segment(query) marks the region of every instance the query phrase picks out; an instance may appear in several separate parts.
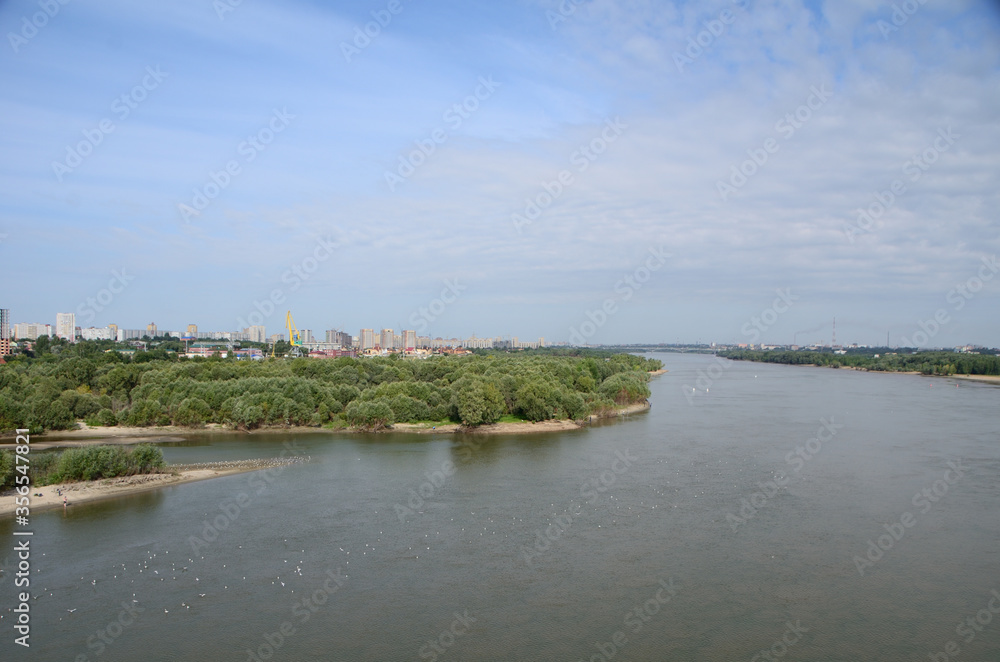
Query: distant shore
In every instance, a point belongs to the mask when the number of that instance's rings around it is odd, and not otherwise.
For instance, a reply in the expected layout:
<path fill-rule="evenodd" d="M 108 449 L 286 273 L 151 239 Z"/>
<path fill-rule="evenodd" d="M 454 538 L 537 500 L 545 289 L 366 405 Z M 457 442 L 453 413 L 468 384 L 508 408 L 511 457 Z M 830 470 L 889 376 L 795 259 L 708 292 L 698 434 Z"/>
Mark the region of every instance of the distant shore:
<path fill-rule="evenodd" d="M 940 378 L 947 378 L 1000 384 L 1000 376 L 994 375 L 968 375 L 954 374 L 950 375 L 930 374 L 925 374 L 918 371 L 895 371 L 873 370 L 864 367 L 846 366 L 822 366 L 815 364 L 773 364 L 776 365 L 801 365 L 805 367 L 820 367 L 843 370 L 850 370 L 874 373 L 879 374 L 901 374 Z"/>
<path fill-rule="evenodd" d="M 83 481 L 31 487 L 30 508 L 32 513 L 62 507 L 64 495 L 69 507 L 98 500 L 139 493 L 167 486 L 177 485 L 224 476 L 288 465 L 301 460 L 277 458 L 228 462 L 205 463 L 185 470 L 151 474 L 144 474 L 88 481 Z M 11 490 L 0 496 L 0 518 L 14 514 L 16 493 Z M 44 496 L 34 496 L 39 493 Z"/>

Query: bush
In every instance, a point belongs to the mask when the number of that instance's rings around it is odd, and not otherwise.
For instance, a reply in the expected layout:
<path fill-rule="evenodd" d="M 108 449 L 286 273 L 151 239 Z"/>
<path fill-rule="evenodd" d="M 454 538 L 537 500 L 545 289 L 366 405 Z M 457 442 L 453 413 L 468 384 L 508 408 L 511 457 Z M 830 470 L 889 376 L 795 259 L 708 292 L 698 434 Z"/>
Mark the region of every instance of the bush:
<path fill-rule="evenodd" d="M 183 400 L 176 410 L 172 421 L 176 425 L 188 427 L 200 427 L 206 422 L 211 419 L 211 410 L 207 403 L 199 398 L 191 397 Z"/>
<path fill-rule="evenodd" d="M 66 482 L 107 478 L 155 472 L 164 466 L 164 462 L 161 449 L 145 444 L 140 444 L 132 448 L 121 446 L 96 446 L 68 449 L 60 454 L 46 482 Z"/>
<path fill-rule="evenodd" d="M 533 381 L 525 384 L 518 389 L 515 396 L 517 411 L 526 419 L 537 422 L 553 418 L 555 410 L 555 404 L 552 390 L 546 382 Z"/>
<path fill-rule="evenodd" d="M 478 382 L 471 382 L 460 388 L 455 395 L 455 405 L 459 419 L 464 425 L 475 426 L 496 423 L 505 412 L 505 404 L 504 399 L 497 387 L 490 383 Z"/>
<path fill-rule="evenodd" d="M 394 422 L 394 415 L 390 404 L 384 399 L 378 399 L 371 401 L 355 401 L 348 405 L 345 414 L 349 424 L 363 430 L 376 431 L 386 428 Z"/>
<path fill-rule="evenodd" d="M 633 371 L 620 373 L 611 376 L 602 382 L 598 388 L 598 393 L 603 396 L 612 400 L 618 405 L 630 404 L 642 401 L 649 397 L 650 391 L 646 382 L 648 378 L 646 374 Z"/>

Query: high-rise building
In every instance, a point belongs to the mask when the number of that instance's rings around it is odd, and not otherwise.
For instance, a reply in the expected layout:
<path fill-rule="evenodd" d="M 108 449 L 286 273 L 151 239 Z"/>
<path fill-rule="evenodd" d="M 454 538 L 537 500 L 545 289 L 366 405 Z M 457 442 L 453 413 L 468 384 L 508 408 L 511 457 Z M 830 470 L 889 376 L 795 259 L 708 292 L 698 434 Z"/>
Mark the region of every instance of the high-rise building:
<path fill-rule="evenodd" d="M 134 340 L 139 339 L 147 332 L 137 329 L 127 329 L 119 328 L 117 332 L 117 341 L 122 342 L 129 340 Z"/>
<path fill-rule="evenodd" d="M 111 331 L 109 327 L 96 328 L 95 327 L 81 329 L 80 336 L 83 340 L 104 340 L 116 337 L 111 335 Z"/>
<path fill-rule="evenodd" d="M 10 310 L 5 308 L 0 310 L 0 356 L 10 355 L 12 351 L 10 321 Z"/>
<path fill-rule="evenodd" d="M 252 342 L 265 343 L 267 340 L 266 333 L 266 329 L 264 325 L 252 325 L 242 330 L 248 335 L 247 339 Z"/>
<path fill-rule="evenodd" d="M 381 333 L 379 346 L 384 350 L 390 350 L 395 347 L 394 338 L 394 333 L 392 329 L 382 329 Z"/>
<path fill-rule="evenodd" d="M 187 324 L 187 331 L 186 335 L 189 337 L 196 338 L 198 337 L 198 329 L 197 324 Z"/>
<path fill-rule="evenodd" d="M 117 340 L 118 328 L 117 324 L 108 324 L 108 328 L 110 331 L 110 338 L 113 340 Z"/>
<path fill-rule="evenodd" d="M 402 336 L 403 334 L 403 349 L 412 350 L 417 348 L 417 343 L 416 332 L 413 330 L 404 330 Z"/>
<path fill-rule="evenodd" d="M 310 344 L 314 343 L 314 340 L 312 332 L 310 329 L 301 329 L 300 332 L 299 337 L 301 341 L 306 344 Z"/>
<path fill-rule="evenodd" d="M 151 339 L 157 335 L 157 328 L 156 323 L 152 322 L 147 325 L 146 329 L 146 333 Z"/>
<path fill-rule="evenodd" d="M 57 313 L 56 320 L 56 335 L 71 342 L 75 342 L 76 325 L 75 320 L 75 313 Z"/>
<path fill-rule="evenodd" d="M 325 342 L 329 344 L 335 344 L 340 346 L 345 349 L 351 348 L 352 344 L 352 337 L 348 334 L 338 330 L 331 329 L 325 331 Z"/>
<path fill-rule="evenodd" d="M 16 323 L 13 328 L 13 339 L 18 339 L 35 340 L 41 335 L 52 336 L 52 326 L 48 324 L 34 323 Z"/>
<path fill-rule="evenodd" d="M 360 350 L 371 349 L 376 345 L 374 329 L 363 329 L 360 330 L 359 339 Z"/>

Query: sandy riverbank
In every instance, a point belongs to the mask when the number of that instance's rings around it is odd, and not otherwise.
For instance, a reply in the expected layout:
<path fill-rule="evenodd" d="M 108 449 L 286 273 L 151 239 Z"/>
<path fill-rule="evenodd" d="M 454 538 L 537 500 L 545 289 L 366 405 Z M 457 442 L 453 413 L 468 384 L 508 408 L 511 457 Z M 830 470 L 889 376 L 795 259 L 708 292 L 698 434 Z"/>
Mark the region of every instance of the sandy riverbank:
<path fill-rule="evenodd" d="M 963 375 L 959 374 L 947 375 L 930 374 L 926 375 L 918 371 L 904 371 L 872 370 L 866 367 L 852 366 L 842 366 L 826 365 L 822 366 L 813 363 L 803 364 L 787 364 L 779 363 L 771 365 L 787 365 L 807 367 L 820 367 L 830 369 L 849 370 L 865 372 L 874 374 L 893 375 L 914 375 L 937 378 L 944 378 L 984 382 L 996 384 L 1000 384 L 1000 376 L 990 375 Z"/>
<path fill-rule="evenodd" d="M 965 380 L 986 382 L 996 384 L 1000 384 L 1000 376 L 992 375 L 956 375 L 947 376 L 947 377 Z"/>
<path fill-rule="evenodd" d="M 431 426 L 426 424 L 400 423 L 395 423 L 389 431 L 397 431 L 433 434 L 454 433 L 477 434 L 513 434 L 554 432 L 580 429 L 586 424 L 596 422 L 603 419 L 611 419 L 648 410 L 651 405 L 647 402 L 618 407 L 605 415 L 601 416 L 594 415 L 581 422 L 566 419 L 535 422 L 526 421 L 518 422 L 504 422 L 488 425 L 483 425 L 471 428 L 456 424 L 450 424 Z"/>
<path fill-rule="evenodd" d="M 258 434 L 272 432 L 317 433 L 335 431 L 328 428 L 296 426 L 265 427 L 250 431 L 240 431 L 217 424 L 209 424 L 201 428 L 194 428 L 175 426 L 145 427 L 105 426 L 88 426 L 82 421 L 78 421 L 79 428 L 74 430 L 58 430 L 31 435 L 31 448 L 40 450 L 98 444 L 105 445 L 178 442 L 192 435 L 217 434 Z M 4 443 L 0 443 L 0 449 L 15 447 L 15 434 L 9 433 L 2 436 Z"/>
<path fill-rule="evenodd" d="M 146 427 L 114 427 L 88 426 L 80 420 L 80 429 L 59 431 L 31 435 L 31 448 L 39 450 L 100 444 L 105 445 L 147 443 L 162 443 L 183 441 L 186 436 L 197 434 L 260 434 L 272 432 L 291 433 L 311 433 L 356 432 L 349 429 L 333 430 L 329 428 L 296 426 L 288 427 L 265 427 L 250 431 L 238 431 L 216 424 L 210 424 L 202 428 L 187 428 L 176 426 Z M 569 420 L 556 420 L 537 422 L 504 422 L 471 428 L 456 424 L 433 425 L 417 423 L 395 423 L 389 431 L 432 433 L 518 434 L 551 432 L 578 429 L 584 424 L 603 419 L 610 419 L 647 410 L 651 407 L 648 402 L 619 407 L 602 416 L 592 416 L 582 423 Z M 11 449 L 15 447 L 13 434 L 5 436 L 6 443 L 0 443 L 0 449 Z"/>
<path fill-rule="evenodd" d="M 217 477 L 272 468 L 300 462 L 302 457 L 267 459 L 209 463 L 197 465 L 186 465 L 179 470 L 165 473 L 147 474 L 89 481 L 85 481 L 32 487 L 30 501 L 30 512 L 35 513 L 42 510 L 63 507 L 63 494 L 70 509 L 75 505 L 113 497 L 134 494 L 167 486 L 183 484 Z M 7 490 L 0 498 L 0 517 L 14 515 L 16 493 Z"/>

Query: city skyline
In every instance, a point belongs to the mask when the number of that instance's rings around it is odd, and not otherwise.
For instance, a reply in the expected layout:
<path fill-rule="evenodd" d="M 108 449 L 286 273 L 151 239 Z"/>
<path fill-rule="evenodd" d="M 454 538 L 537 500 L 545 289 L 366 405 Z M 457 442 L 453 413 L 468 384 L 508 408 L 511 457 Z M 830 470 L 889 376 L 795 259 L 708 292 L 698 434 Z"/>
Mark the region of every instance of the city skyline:
<path fill-rule="evenodd" d="M 443 347 L 487 348 L 496 346 L 519 348 L 547 346 L 544 336 L 532 341 L 510 334 L 478 336 L 475 332 L 466 337 L 454 334 L 422 335 L 411 329 L 402 329 L 362 327 L 356 336 L 344 331 L 341 326 L 323 330 L 323 339 L 315 335 L 311 329 L 296 328 L 304 345 L 352 347 L 356 349 L 411 349 Z M 937 345 L 929 343 L 936 333 L 934 319 L 923 322 L 912 339 L 913 343 L 893 343 L 888 332 L 884 344 L 853 341 L 837 342 L 835 318 L 831 321 L 829 342 L 814 339 L 816 328 L 796 333 L 791 342 L 762 337 L 768 329 L 766 312 L 771 312 L 776 320 L 779 312 L 768 308 L 760 318 L 754 317 L 745 326 L 744 333 L 753 340 L 746 342 L 703 341 L 670 343 L 663 341 L 648 343 L 639 342 L 603 343 L 609 345 L 690 345 L 774 348 L 781 347 L 914 347 L 918 349 L 956 349 L 991 348 L 985 344 L 969 342 L 950 345 Z M 169 336 L 179 339 L 242 341 L 264 343 L 290 339 L 288 330 L 269 334 L 265 326 L 255 326 L 233 331 L 200 329 L 197 323 L 188 323 L 183 331 L 162 327 L 151 321 L 145 328 L 129 328 L 113 323 L 103 327 L 75 327 L 73 341 L 106 339 L 124 341 Z M 40 334 L 67 338 L 67 333 L 59 333 L 61 319 L 67 325 L 74 317 L 74 313 L 56 313 L 56 326 L 34 322 L 7 322 L 10 318 L 10 309 L 0 308 L 0 339 L 33 340 Z M 549 341 L 548 346 L 585 346 L 603 344 L 586 342 L 581 335 L 574 341 Z M 814 334 L 800 342 L 797 335 L 806 332 Z"/>

